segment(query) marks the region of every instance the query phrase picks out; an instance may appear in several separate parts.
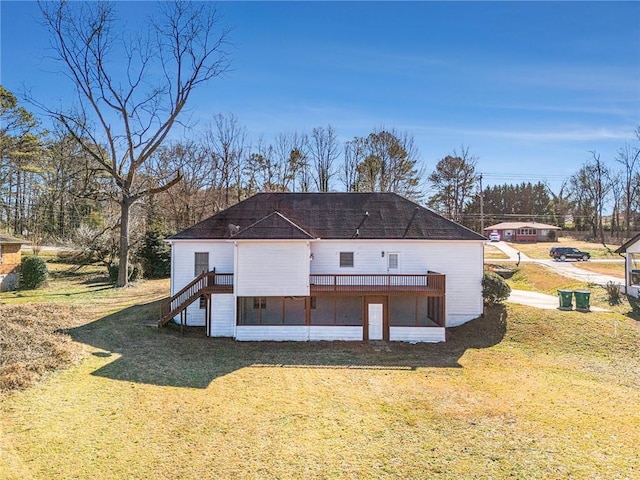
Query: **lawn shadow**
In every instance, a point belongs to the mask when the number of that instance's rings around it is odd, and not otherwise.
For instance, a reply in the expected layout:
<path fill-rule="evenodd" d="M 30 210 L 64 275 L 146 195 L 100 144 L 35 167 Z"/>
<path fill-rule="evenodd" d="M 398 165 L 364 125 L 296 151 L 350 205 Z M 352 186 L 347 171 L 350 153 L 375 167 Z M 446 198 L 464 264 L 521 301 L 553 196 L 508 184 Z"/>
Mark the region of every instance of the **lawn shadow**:
<path fill-rule="evenodd" d="M 506 310 L 503 306 L 488 308 L 483 316 L 462 326 L 448 329 L 446 343 L 430 344 L 426 343 L 414 344 L 394 342 L 237 342 L 231 339 L 204 337 L 204 328 L 187 328 L 182 335 L 177 328 L 155 328 L 161 301 L 130 307 L 85 325 L 66 331 L 74 340 L 98 348 L 94 356 L 114 359 L 97 370 L 92 375 L 118 380 L 165 386 L 205 388 L 215 379 L 244 368 L 309 368 L 414 370 L 421 367 L 461 368 L 459 360 L 468 349 L 489 348 L 503 340 L 506 330 Z"/>

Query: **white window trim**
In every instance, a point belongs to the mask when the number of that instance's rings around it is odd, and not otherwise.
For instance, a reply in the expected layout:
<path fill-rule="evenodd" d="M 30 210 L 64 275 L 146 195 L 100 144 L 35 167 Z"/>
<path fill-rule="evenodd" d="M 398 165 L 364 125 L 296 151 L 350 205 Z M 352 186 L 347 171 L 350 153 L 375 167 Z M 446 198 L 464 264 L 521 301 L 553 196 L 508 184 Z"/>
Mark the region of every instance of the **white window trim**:
<path fill-rule="evenodd" d="M 400 256 L 399 252 L 388 252 L 386 253 L 387 257 L 387 270 L 389 271 L 393 270 L 395 271 L 399 271 L 400 269 Z M 396 266 L 394 267 L 391 266 L 391 259 L 392 255 L 396 257 Z"/>
<path fill-rule="evenodd" d="M 201 272 L 197 272 L 196 269 L 197 265 L 196 260 L 198 254 L 206 254 L 207 258 L 207 267 L 205 271 L 209 272 L 209 266 L 210 258 L 209 252 L 194 252 L 194 278 L 201 274 Z"/>
<path fill-rule="evenodd" d="M 353 251 L 343 251 L 339 252 L 339 267 L 342 268 L 354 268 L 355 266 L 355 255 Z M 351 265 L 343 265 L 342 262 L 342 254 L 351 254 Z"/>

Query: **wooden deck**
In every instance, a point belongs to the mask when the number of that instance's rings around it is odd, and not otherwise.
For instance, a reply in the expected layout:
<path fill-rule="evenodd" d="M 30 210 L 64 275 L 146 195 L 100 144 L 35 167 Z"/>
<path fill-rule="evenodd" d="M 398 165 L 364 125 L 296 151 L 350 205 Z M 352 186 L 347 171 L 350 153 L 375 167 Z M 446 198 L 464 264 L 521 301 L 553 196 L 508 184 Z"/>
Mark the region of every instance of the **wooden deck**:
<path fill-rule="evenodd" d="M 310 295 L 347 295 L 380 294 L 398 295 L 409 294 L 438 297 L 445 296 L 445 274 L 430 272 L 426 274 L 407 274 L 403 275 L 385 274 L 310 274 Z"/>
<path fill-rule="evenodd" d="M 435 272 L 429 272 L 424 274 L 311 274 L 309 278 L 310 284 L 310 296 L 352 296 L 375 295 L 415 295 L 429 297 L 445 298 L 446 275 Z M 158 323 L 160 327 L 178 315 L 181 314 L 181 323 L 185 322 L 186 308 L 202 296 L 208 297 L 215 294 L 232 294 L 234 290 L 234 273 L 217 273 L 213 271 L 202 273 L 182 289 L 165 302 L 161 307 L 161 317 Z M 432 314 L 439 319 L 443 317 L 443 308 L 439 305 Z M 209 297 L 206 302 L 211 302 Z"/>

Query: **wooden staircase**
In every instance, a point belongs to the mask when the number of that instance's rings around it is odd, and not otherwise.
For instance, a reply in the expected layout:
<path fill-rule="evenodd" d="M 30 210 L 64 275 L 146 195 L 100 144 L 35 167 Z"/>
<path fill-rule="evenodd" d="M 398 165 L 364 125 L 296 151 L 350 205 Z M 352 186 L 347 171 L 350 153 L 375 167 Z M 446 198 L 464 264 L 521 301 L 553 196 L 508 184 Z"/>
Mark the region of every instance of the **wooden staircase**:
<path fill-rule="evenodd" d="M 224 274 L 216 273 L 215 269 L 210 272 L 203 272 L 178 292 L 161 305 L 161 312 L 157 327 L 162 327 L 178 315 L 186 311 L 187 307 L 197 300 L 203 295 L 208 295 L 216 293 L 233 293 L 233 274 Z"/>

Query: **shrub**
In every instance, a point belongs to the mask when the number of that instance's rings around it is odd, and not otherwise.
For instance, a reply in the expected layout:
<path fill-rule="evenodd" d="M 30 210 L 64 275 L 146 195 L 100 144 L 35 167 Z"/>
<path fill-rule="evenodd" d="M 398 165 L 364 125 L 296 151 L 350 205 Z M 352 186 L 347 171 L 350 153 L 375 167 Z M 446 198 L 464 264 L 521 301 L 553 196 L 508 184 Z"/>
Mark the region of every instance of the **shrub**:
<path fill-rule="evenodd" d="M 508 298 L 511 292 L 511 288 L 510 287 L 501 276 L 493 272 L 487 271 L 483 274 L 482 285 L 482 290 L 483 298 L 486 304 L 491 305 L 502 303 L 504 301 Z"/>
<path fill-rule="evenodd" d="M 46 281 L 48 277 L 48 271 L 45 263 L 43 259 L 37 256 L 27 256 L 22 259 L 21 268 L 21 281 L 20 286 L 24 289 L 35 289 L 43 285 Z"/>
<path fill-rule="evenodd" d="M 610 305 L 619 305 L 622 300 L 620 284 L 616 282 L 610 281 L 604 286 L 608 296 L 608 301 Z"/>
<path fill-rule="evenodd" d="M 549 230 L 547 234 L 547 239 L 550 241 L 555 242 L 557 239 L 557 235 L 555 230 Z"/>

